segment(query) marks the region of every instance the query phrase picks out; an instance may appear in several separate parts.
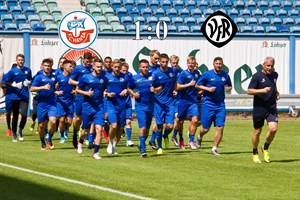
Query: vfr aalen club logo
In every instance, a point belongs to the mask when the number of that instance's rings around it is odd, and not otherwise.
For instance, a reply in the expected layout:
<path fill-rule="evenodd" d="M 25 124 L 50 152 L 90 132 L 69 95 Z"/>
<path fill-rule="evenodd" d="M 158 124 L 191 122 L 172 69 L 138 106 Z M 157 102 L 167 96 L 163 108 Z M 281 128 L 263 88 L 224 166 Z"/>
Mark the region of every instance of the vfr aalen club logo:
<path fill-rule="evenodd" d="M 206 39 L 212 44 L 217 47 L 220 48 L 222 47 L 231 41 L 236 34 L 238 29 L 236 25 L 232 19 L 227 15 L 221 11 L 217 11 L 208 17 L 203 24 L 201 28 L 201 30 Z"/>
<path fill-rule="evenodd" d="M 96 22 L 94 18 L 89 14 L 83 11 L 74 11 L 69 13 L 61 20 L 59 28 L 59 34 L 60 38 L 65 45 L 72 49 L 80 50 L 88 47 L 94 42 L 97 37 L 98 33 L 98 27 Z"/>

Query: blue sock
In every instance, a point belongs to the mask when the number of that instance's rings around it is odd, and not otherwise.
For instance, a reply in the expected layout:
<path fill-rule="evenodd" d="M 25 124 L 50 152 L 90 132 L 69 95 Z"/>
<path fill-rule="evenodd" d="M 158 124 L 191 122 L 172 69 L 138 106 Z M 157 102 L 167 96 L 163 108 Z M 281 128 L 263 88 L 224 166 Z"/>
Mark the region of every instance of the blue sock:
<path fill-rule="evenodd" d="M 175 129 L 174 128 L 173 137 L 176 137 L 178 132 L 178 131 L 179 130 Z"/>
<path fill-rule="evenodd" d="M 44 138 L 40 138 L 40 139 L 42 145 L 46 145 L 45 138 L 43 137 Z"/>
<path fill-rule="evenodd" d="M 94 147 L 94 154 L 99 152 L 99 150 L 100 146 L 95 144 Z"/>
<path fill-rule="evenodd" d="M 147 138 L 145 137 L 147 136 L 141 136 L 139 137 L 140 141 L 140 147 L 142 151 L 142 152 L 146 152 L 146 146 L 145 142 Z"/>
<path fill-rule="evenodd" d="M 156 132 L 154 131 L 153 130 L 152 135 L 150 141 L 153 142 L 155 141 L 156 136 Z"/>
<path fill-rule="evenodd" d="M 160 131 L 156 131 L 157 146 L 158 148 L 162 148 L 162 132 Z"/>
<path fill-rule="evenodd" d="M 131 138 L 132 128 L 126 128 L 127 140 L 131 140 Z"/>
<path fill-rule="evenodd" d="M 45 129 L 45 134 L 49 134 L 48 129 Z"/>
<path fill-rule="evenodd" d="M 94 141 L 94 134 L 93 133 L 89 133 L 87 137 L 88 137 L 88 139 L 89 143 L 93 143 Z"/>
<path fill-rule="evenodd" d="M 171 130 L 167 128 L 164 130 L 163 138 L 168 138 L 168 136 L 171 132 Z"/>
<path fill-rule="evenodd" d="M 194 142 L 194 136 L 196 135 L 189 134 L 189 142 Z"/>
<path fill-rule="evenodd" d="M 22 129 L 19 129 L 18 132 L 19 135 L 22 136 Z"/>
<path fill-rule="evenodd" d="M 47 138 L 48 142 L 52 142 L 52 139 L 53 135 L 49 134 L 48 139 Z"/>
<path fill-rule="evenodd" d="M 264 145 L 263 149 L 266 150 L 268 150 L 270 144 L 266 141 L 264 144 Z"/>
<path fill-rule="evenodd" d="M 181 141 L 185 140 L 183 138 L 183 134 L 181 133 L 179 133 L 179 140 Z"/>
<path fill-rule="evenodd" d="M 61 138 L 64 138 L 64 131 L 62 130 L 60 130 L 60 134 Z"/>

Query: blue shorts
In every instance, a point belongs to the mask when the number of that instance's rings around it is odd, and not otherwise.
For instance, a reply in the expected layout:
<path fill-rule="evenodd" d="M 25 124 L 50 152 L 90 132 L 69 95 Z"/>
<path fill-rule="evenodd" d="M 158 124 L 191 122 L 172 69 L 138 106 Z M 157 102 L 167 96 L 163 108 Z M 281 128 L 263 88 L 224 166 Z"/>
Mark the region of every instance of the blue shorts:
<path fill-rule="evenodd" d="M 190 117 L 197 116 L 198 116 L 198 105 L 197 103 L 189 104 L 183 103 L 181 102 L 178 106 L 178 114 L 177 118 L 185 120 L 187 116 L 188 113 Z"/>
<path fill-rule="evenodd" d="M 79 96 L 76 96 L 75 103 L 75 112 L 76 116 L 81 116 L 82 114 L 82 110 L 83 100 L 84 100 L 82 96 L 78 97 Z"/>
<path fill-rule="evenodd" d="M 108 115 L 108 119 L 111 124 L 113 123 L 117 123 L 118 126 L 124 127 L 126 123 L 126 109 L 116 109 L 112 107 L 108 106 L 107 109 Z"/>
<path fill-rule="evenodd" d="M 9 96 L 8 99 L 5 95 L 5 106 L 6 112 L 12 112 L 12 102 Z"/>
<path fill-rule="evenodd" d="M 107 98 L 103 98 L 104 106 L 104 112 L 107 113 Z"/>
<path fill-rule="evenodd" d="M 203 118 L 202 119 L 202 127 L 206 129 L 209 129 L 211 126 L 212 122 L 214 122 L 214 126 L 219 126 L 223 127 L 225 124 L 226 117 L 226 113 L 225 106 L 223 106 L 216 108 L 210 108 L 210 107 L 203 104 L 202 109 L 202 116 L 206 116 Z"/>
<path fill-rule="evenodd" d="M 58 114 L 57 115 L 58 117 L 62 117 L 65 116 L 69 118 L 73 118 L 74 110 L 74 106 L 73 104 L 69 105 L 63 105 L 62 103 L 58 102 L 57 103 L 57 110 Z"/>
<path fill-rule="evenodd" d="M 202 100 L 198 100 L 198 121 L 201 121 L 202 119 Z"/>
<path fill-rule="evenodd" d="M 126 109 L 126 119 L 130 119 L 131 121 L 132 117 L 132 106 L 130 105 L 131 106 L 127 106 Z"/>
<path fill-rule="evenodd" d="M 82 129 L 90 129 L 92 123 L 94 123 L 94 125 L 97 125 L 104 126 L 104 105 L 102 104 L 97 107 L 87 106 L 89 105 L 83 105 L 82 120 Z"/>
<path fill-rule="evenodd" d="M 154 105 L 154 114 L 156 122 L 156 124 L 160 125 L 165 124 L 174 124 L 174 105 L 160 105 L 156 103 Z"/>
<path fill-rule="evenodd" d="M 139 128 L 150 128 L 152 120 L 153 113 L 153 109 L 150 110 L 140 109 L 137 107 L 136 108 L 136 116 L 138 123 Z"/>
<path fill-rule="evenodd" d="M 176 102 L 174 106 L 174 113 L 178 113 L 178 110 L 179 100 L 176 100 Z"/>
<path fill-rule="evenodd" d="M 38 123 L 43 122 L 47 120 L 51 117 L 56 117 L 57 115 L 57 108 L 55 104 L 51 104 L 43 102 L 39 102 L 37 105 L 37 109 Z"/>

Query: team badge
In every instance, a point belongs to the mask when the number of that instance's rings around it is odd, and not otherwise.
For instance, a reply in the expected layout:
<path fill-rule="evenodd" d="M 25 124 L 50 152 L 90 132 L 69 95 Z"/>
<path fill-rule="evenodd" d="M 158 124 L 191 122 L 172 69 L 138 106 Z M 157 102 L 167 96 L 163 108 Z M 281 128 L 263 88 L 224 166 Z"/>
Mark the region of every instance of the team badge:
<path fill-rule="evenodd" d="M 222 81 L 225 81 L 225 77 L 222 77 Z"/>
<path fill-rule="evenodd" d="M 173 74 L 171 73 L 168 74 L 170 75 L 168 76 L 173 77 Z"/>
<path fill-rule="evenodd" d="M 53 77 L 50 79 L 53 81 L 55 81 L 55 78 Z"/>
<path fill-rule="evenodd" d="M 149 82 L 150 81 L 153 80 L 152 76 L 148 77 Z"/>
<path fill-rule="evenodd" d="M 59 25 L 59 36 L 63 43 L 70 48 L 80 50 L 88 47 L 94 42 L 97 37 L 98 33 L 98 27 L 97 23 L 93 17 L 89 14 L 83 11 L 79 10 L 75 11 L 70 12 L 64 16 Z"/>
<path fill-rule="evenodd" d="M 102 79 L 100 79 L 100 83 L 103 83 L 105 81 Z"/>
<path fill-rule="evenodd" d="M 125 80 L 122 78 L 120 78 L 120 82 L 123 82 Z"/>

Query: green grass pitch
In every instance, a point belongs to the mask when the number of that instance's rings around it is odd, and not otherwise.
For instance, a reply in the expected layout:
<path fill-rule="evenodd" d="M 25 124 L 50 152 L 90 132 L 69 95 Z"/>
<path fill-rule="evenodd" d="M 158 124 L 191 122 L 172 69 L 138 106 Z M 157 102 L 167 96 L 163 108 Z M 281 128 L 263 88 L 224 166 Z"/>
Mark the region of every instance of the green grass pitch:
<path fill-rule="evenodd" d="M 12 143 L 12 139 L 5 136 L 6 127 L 3 119 L 0 125 L 0 162 L 11 165 L 70 179 L 84 182 L 154 199 L 168 200 L 183 199 L 291 199 L 300 199 L 300 147 L 299 143 L 300 131 L 300 124 L 299 120 L 280 120 L 279 129 L 274 141 L 270 147 L 271 163 L 253 164 L 252 159 L 251 135 L 252 131 L 252 120 L 228 120 L 225 127 L 224 136 L 219 149 L 221 156 L 217 157 L 210 155 L 214 132 L 214 128 L 204 137 L 203 148 L 198 150 L 180 150 L 171 143 L 171 149 L 164 150 L 164 154 L 159 156 L 147 145 L 148 158 L 144 159 L 140 157 L 136 147 L 125 147 L 125 139 L 122 139 L 118 147 L 119 155 L 107 155 L 106 146 L 103 139 L 100 149 L 101 160 L 95 160 L 91 159 L 92 151 L 85 147 L 82 154 L 77 154 L 69 138 L 65 144 L 59 144 L 59 134 L 55 133 L 54 140 L 55 150 L 41 151 L 38 135 L 29 132 L 29 122 L 24 131 L 24 142 Z M 26 199 L 30 200 L 61 199 L 134 199 L 125 196 L 67 182 L 24 172 L 18 170 L 0 166 L 0 199 Z M 133 122 L 133 141 L 138 144 L 138 131 L 136 122 Z M 260 144 L 263 145 L 266 130 L 264 126 Z M 185 142 L 187 145 L 186 126 L 185 126 Z M 261 152 L 260 159 L 263 160 Z"/>

